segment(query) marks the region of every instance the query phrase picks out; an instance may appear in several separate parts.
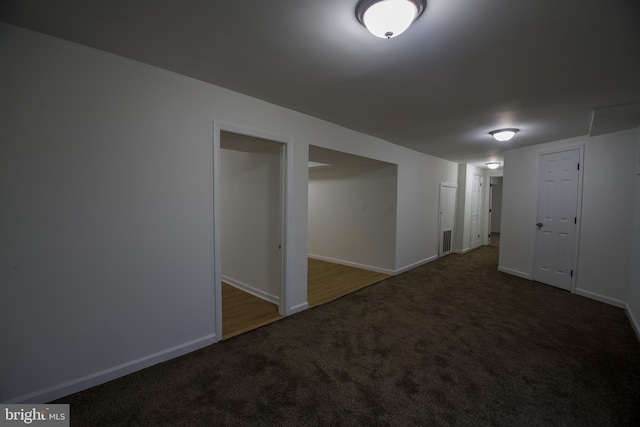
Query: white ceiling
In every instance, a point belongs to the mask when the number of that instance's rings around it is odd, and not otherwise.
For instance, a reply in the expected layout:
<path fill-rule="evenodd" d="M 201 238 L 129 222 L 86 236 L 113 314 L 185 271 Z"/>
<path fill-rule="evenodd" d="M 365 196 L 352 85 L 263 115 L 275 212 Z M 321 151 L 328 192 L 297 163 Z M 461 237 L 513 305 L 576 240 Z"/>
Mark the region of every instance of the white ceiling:
<path fill-rule="evenodd" d="M 640 2 L 636 0 L 428 0 L 426 11 L 407 32 L 389 41 L 371 36 L 355 17 L 356 0 L 4 0 L 0 4 L 0 20 L 128 57 L 315 116 L 428 154 L 463 163 L 481 164 L 490 160 L 500 160 L 505 149 L 589 134 L 593 109 L 640 103 Z M 487 132 L 500 127 L 518 127 L 522 131 L 509 143 L 496 143 Z"/>

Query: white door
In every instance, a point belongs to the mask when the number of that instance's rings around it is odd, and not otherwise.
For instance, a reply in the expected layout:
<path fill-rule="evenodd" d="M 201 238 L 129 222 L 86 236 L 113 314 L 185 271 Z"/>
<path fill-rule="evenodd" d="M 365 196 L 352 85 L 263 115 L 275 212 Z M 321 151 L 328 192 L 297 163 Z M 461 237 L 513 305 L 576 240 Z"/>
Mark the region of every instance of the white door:
<path fill-rule="evenodd" d="M 482 176 L 474 174 L 472 180 L 471 209 L 470 239 L 470 250 L 480 246 L 481 238 L 481 222 L 480 220 L 481 204 Z"/>
<path fill-rule="evenodd" d="M 574 266 L 577 220 L 579 177 L 579 163 L 580 153 L 578 149 L 567 151 L 541 155 L 539 166 L 539 182 L 536 233 L 536 243 L 534 280 L 567 290 L 571 289 Z"/>
<path fill-rule="evenodd" d="M 454 234 L 455 213 L 457 194 L 457 188 L 453 185 L 441 184 L 440 189 L 440 215 L 439 248 L 438 253 L 440 257 L 451 253 Z"/>

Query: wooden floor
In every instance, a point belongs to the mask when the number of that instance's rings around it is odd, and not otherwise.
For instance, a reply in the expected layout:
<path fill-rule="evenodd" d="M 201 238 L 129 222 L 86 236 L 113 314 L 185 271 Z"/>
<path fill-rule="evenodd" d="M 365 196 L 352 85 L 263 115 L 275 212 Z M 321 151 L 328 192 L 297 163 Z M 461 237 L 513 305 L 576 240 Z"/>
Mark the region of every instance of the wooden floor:
<path fill-rule="evenodd" d="M 311 308 L 328 302 L 389 277 L 389 275 L 317 260 L 308 259 L 308 303 Z M 279 314 L 276 305 L 242 291 L 223 282 L 222 293 L 223 339 L 227 339 L 276 321 L 284 317 Z"/>
<path fill-rule="evenodd" d="M 328 302 L 390 277 L 389 275 L 328 262 L 312 259 L 308 259 L 308 302 L 310 307 L 314 307 Z"/>
<path fill-rule="evenodd" d="M 223 282 L 222 285 L 222 318 L 223 340 L 233 337 L 276 321 L 284 317 L 278 313 L 278 306 L 236 288 Z"/>

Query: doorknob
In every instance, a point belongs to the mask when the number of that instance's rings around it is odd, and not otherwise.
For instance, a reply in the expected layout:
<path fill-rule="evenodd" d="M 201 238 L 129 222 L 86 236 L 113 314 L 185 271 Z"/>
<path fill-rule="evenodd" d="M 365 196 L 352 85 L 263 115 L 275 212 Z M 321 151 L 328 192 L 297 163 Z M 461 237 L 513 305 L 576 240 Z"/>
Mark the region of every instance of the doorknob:
<path fill-rule="evenodd" d="M 539 228 L 538 229 L 542 228 L 543 224 L 543 223 L 540 222 L 535 225 Z"/>

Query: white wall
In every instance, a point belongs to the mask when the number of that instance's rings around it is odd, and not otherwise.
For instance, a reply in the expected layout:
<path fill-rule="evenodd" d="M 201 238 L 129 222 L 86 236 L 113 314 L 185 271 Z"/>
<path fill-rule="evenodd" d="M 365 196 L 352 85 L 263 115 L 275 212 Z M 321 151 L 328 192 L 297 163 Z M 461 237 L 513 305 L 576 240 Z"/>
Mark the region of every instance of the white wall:
<path fill-rule="evenodd" d="M 585 136 L 513 150 L 505 151 L 501 244 L 499 268 L 504 271 L 528 278 L 533 277 L 537 191 L 537 164 L 539 153 L 559 148 L 584 144 L 582 211 L 580 222 L 580 238 L 576 293 L 622 307 L 626 298 L 628 275 L 630 261 L 631 235 L 635 198 L 634 162 L 638 130 L 633 130 L 589 138 Z"/>
<path fill-rule="evenodd" d="M 322 129 L 318 135 L 314 132 L 306 137 L 310 144 L 345 153 L 396 164 L 398 171 L 397 184 L 396 239 L 395 271 L 401 272 L 437 258 L 439 207 L 439 190 L 440 182 L 457 183 L 457 164 L 431 156 L 426 155 L 391 144 L 376 144 L 371 141 L 380 141 L 358 133 L 346 131 L 346 134 L 332 131 L 333 128 Z M 305 186 L 307 181 L 305 176 Z"/>
<path fill-rule="evenodd" d="M 635 199 L 635 156 L 637 144 L 637 129 L 589 139 L 585 148 L 582 211 L 577 288 L 576 292 L 584 294 L 586 291 L 596 298 L 599 294 L 620 304 L 626 299 L 627 291 L 628 270 L 631 260 L 630 255 Z"/>
<path fill-rule="evenodd" d="M 42 400 L 101 381 L 117 371 L 121 374 L 215 341 L 212 311 L 213 303 L 211 237 L 211 173 L 210 117 L 198 111 L 200 85 L 144 65 L 4 25 L 0 26 L 0 94 L 2 154 L 0 158 L 0 260 L 0 299 L 4 341 L 0 364 L 0 400 Z"/>
<path fill-rule="evenodd" d="M 311 257 L 391 274 L 395 273 L 396 232 L 397 165 L 341 168 L 311 168 L 309 172 L 309 208 L 308 212 L 309 226 L 308 236 L 309 253 Z"/>
<path fill-rule="evenodd" d="M 632 245 L 630 253 L 630 259 L 628 287 L 626 300 L 629 316 L 635 328 L 636 333 L 640 338 L 640 262 L 637 260 L 640 260 L 640 173 L 635 177 L 635 200 L 634 221 L 632 235 Z M 640 151 L 640 131 L 639 134 L 639 141 L 638 146 Z"/>
<path fill-rule="evenodd" d="M 467 191 L 467 164 L 459 164 L 457 178 L 458 190 L 457 194 L 456 219 L 453 248 L 455 252 L 462 253 L 469 250 L 469 221 L 464 220 L 471 214 L 466 211 L 469 207 L 471 198 L 471 193 Z"/>
<path fill-rule="evenodd" d="M 228 149 L 221 150 L 221 180 L 220 184 L 221 198 L 221 267 L 223 280 L 237 287 L 278 305 L 281 291 L 282 263 L 279 247 L 281 243 L 280 192 L 280 147 L 275 147 L 256 152 L 245 152 Z"/>
<path fill-rule="evenodd" d="M 430 156 L 415 156 L 415 152 L 408 151 L 407 156 L 388 158 L 388 162 L 398 164 L 398 198 L 397 202 L 396 272 L 401 272 L 426 262 L 437 259 L 438 255 L 439 192 L 441 182 L 455 183 L 457 175 L 457 164 Z"/>
<path fill-rule="evenodd" d="M 0 158 L 0 283 L 0 319 L 5 327 L 0 363 L 0 401 L 47 401 L 128 373 L 217 341 L 214 303 L 212 120 L 291 138 L 290 203 L 288 261 L 287 313 L 297 311 L 306 305 L 308 146 L 313 145 L 398 164 L 396 271 L 437 257 L 438 194 L 440 181 L 455 183 L 457 164 L 428 156 L 277 106 L 131 60 L 0 23 L 0 94 L 2 154 Z"/>

